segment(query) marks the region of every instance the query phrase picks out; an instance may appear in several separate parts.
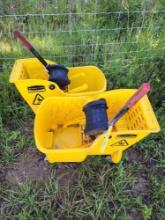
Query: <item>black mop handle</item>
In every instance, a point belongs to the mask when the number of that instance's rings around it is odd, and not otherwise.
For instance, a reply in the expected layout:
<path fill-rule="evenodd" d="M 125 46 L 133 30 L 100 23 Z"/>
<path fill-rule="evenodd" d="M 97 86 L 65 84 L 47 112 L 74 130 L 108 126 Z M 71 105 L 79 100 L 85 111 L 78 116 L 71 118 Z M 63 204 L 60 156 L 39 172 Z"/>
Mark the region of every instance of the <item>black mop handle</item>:
<path fill-rule="evenodd" d="M 29 50 L 47 69 L 48 64 L 35 49 L 26 39 L 19 31 L 14 31 L 14 36 L 18 38 L 20 42 L 24 47 L 24 48 Z"/>

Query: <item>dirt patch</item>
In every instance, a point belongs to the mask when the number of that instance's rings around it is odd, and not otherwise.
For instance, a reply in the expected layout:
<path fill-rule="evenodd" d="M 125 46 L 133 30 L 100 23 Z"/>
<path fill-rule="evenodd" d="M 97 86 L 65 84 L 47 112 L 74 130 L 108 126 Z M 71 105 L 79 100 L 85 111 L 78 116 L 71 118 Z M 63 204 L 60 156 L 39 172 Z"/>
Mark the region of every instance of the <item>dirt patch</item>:
<path fill-rule="evenodd" d="M 0 165 L 0 182 L 3 183 L 5 178 L 5 168 Z"/>
<path fill-rule="evenodd" d="M 58 164 L 58 168 L 56 170 L 56 174 L 55 174 L 57 182 L 58 182 L 60 189 L 65 189 L 63 188 L 72 187 L 75 183 L 76 185 L 76 183 L 78 179 L 78 173 L 75 167 L 75 164 Z"/>
<path fill-rule="evenodd" d="M 56 177 L 60 188 L 64 188 L 69 187 L 73 185 L 77 182 L 77 180 L 76 176 L 77 172 L 73 170 L 68 170 L 60 168 L 61 169 L 57 169 L 56 173 Z"/>
<path fill-rule="evenodd" d="M 128 149 L 126 153 L 127 159 L 129 162 L 134 162 L 141 161 L 142 160 L 142 156 L 140 152 L 135 148 L 131 148 L 129 149 Z"/>
<path fill-rule="evenodd" d="M 144 177 L 139 177 L 135 183 L 134 184 L 131 191 L 132 191 L 132 195 L 135 196 L 140 196 L 142 200 L 142 201 L 146 201 L 150 198 L 147 197 L 149 197 L 150 185 L 149 181 Z"/>
<path fill-rule="evenodd" d="M 130 220 L 143 220 L 143 219 L 140 212 L 135 208 L 133 208 L 128 212 L 127 219 Z"/>
<path fill-rule="evenodd" d="M 50 173 L 50 170 L 47 162 L 43 160 L 41 160 L 41 155 L 35 150 L 29 150 L 24 153 L 25 158 L 24 159 L 17 162 L 11 167 L 7 169 L 5 178 L 8 183 L 16 185 L 19 185 L 27 181 L 34 181 L 39 182 L 49 177 Z"/>
<path fill-rule="evenodd" d="M 30 149 L 26 151 L 25 151 L 23 155 L 21 156 L 20 160 L 7 169 L 6 169 L 5 174 L 4 176 L 4 172 L 0 173 L 3 177 L 9 184 L 16 185 L 20 185 L 27 181 L 29 181 L 39 183 L 43 181 L 44 181 L 50 177 L 54 176 L 55 179 L 59 185 L 60 189 L 72 186 L 74 184 L 77 182 L 77 172 L 74 164 L 61 164 L 63 163 L 57 164 L 57 167 L 51 168 L 51 164 L 44 160 L 44 158 L 38 151 L 34 149 Z"/>
<path fill-rule="evenodd" d="M 145 163 L 146 168 L 151 169 L 156 169 L 157 171 L 156 166 L 157 160 L 151 157 L 149 158 L 148 159 Z"/>

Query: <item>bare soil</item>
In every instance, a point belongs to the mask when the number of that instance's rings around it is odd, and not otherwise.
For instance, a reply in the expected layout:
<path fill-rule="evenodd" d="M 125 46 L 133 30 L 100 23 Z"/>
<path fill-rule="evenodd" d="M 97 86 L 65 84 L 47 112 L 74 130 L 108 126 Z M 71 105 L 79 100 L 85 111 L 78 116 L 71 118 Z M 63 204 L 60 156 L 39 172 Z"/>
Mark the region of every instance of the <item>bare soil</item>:
<path fill-rule="evenodd" d="M 34 181 L 39 182 L 49 177 L 50 173 L 50 171 L 49 166 L 47 162 L 43 160 L 40 160 L 40 156 L 41 157 L 35 149 L 33 150 L 29 149 L 31 150 L 24 152 L 25 159 L 24 157 L 22 160 L 20 160 L 14 164 L 6 170 L 6 174 L 5 178 L 8 183 L 11 184 L 15 185 L 19 185 L 27 181 Z"/>
<path fill-rule="evenodd" d="M 143 219 L 140 212 L 135 208 L 133 208 L 128 212 L 127 219 L 130 220 L 143 220 Z"/>
<path fill-rule="evenodd" d="M 23 158 L 20 159 L 10 167 L 6 168 L 5 171 L 1 168 L 0 177 L 3 176 L 8 184 L 13 185 L 19 185 L 24 183 L 28 181 L 33 182 L 39 183 L 44 181 L 52 176 L 54 176 L 61 189 L 66 187 L 70 187 L 77 182 L 77 172 L 74 166 L 68 166 L 68 164 L 57 164 L 57 167 L 51 168 L 50 164 L 45 160 L 43 158 L 39 152 L 35 149 L 30 149 L 26 151 L 25 151 L 23 155 Z"/>
<path fill-rule="evenodd" d="M 136 197 L 140 197 L 142 201 L 142 202 L 147 203 L 150 201 L 151 186 L 149 181 L 150 180 L 145 177 L 144 178 L 142 174 L 141 176 L 138 177 L 136 182 L 133 185 L 131 191 L 132 196 Z"/>
<path fill-rule="evenodd" d="M 133 148 L 129 148 L 126 152 L 127 160 L 130 162 L 134 162 L 141 161 L 142 160 L 142 156 L 140 152 L 134 147 Z"/>
<path fill-rule="evenodd" d="M 77 170 L 72 167 L 68 167 L 64 164 L 60 164 L 60 165 L 56 170 L 56 178 L 58 182 L 60 188 L 71 187 L 75 184 L 76 184 L 78 176 L 78 174 Z"/>

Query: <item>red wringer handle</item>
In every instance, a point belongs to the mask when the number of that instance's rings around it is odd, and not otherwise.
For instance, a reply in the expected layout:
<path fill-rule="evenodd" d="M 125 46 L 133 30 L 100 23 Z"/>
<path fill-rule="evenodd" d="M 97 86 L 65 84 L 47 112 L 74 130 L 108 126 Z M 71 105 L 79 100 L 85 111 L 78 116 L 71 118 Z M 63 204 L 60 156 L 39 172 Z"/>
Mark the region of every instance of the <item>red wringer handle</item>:
<path fill-rule="evenodd" d="M 127 106 L 129 108 L 133 107 L 139 100 L 151 90 L 151 87 L 149 83 L 143 83 L 131 98 L 126 104 L 125 106 Z"/>
<path fill-rule="evenodd" d="M 32 46 L 25 38 L 19 31 L 14 31 L 14 36 L 18 38 L 20 42 L 25 48 L 26 49 L 31 49 L 32 47 Z"/>
<path fill-rule="evenodd" d="M 48 63 L 47 65 L 47 63 L 35 49 L 25 38 L 19 31 L 14 31 L 14 36 L 19 39 L 20 43 L 24 46 L 24 48 L 30 51 L 31 51 L 31 54 L 32 52 L 34 56 L 47 68 Z"/>

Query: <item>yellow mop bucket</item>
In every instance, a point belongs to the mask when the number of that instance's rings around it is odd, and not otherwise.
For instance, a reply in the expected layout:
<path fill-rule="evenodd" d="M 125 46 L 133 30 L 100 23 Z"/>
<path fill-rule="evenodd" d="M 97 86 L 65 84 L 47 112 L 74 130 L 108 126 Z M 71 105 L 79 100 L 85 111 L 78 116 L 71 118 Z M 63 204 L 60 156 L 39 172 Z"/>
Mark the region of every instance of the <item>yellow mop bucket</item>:
<path fill-rule="evenodd" d="M 111 134 L 103 152 L 101 147 L 105 137 L 104 134 L 99 135 L 96 139 L 94 139 L 84 134 L 85 124 L 85 115 L 83 111 L 84 106 L 91 101 L 97 100 L 101 98 L 104 98 L 107 104 L 107 113 L 108 119 L 111 119 L 134 93 L 137 90 L 131 89 L 120 89 L 118 90 L 114 90 L 91 97 L 52 97 L 45 100 L 43 102 L 40 106 L 36 114 L 34 126 L 34 133 L 36 145 L 39 150 L 45 154 L 49 162 L 80 162 L 85 160 L 88 155 L 111 155 L 112 161 L 117 164 L 121 159 L 123 152 L 132 145 L 136 143 L 151 133 L 159 132 L 160 128 L 151 105 L 146 94 L 134 107 L 133 107 L 113 126 Z"/>
<path fill-rule="evenodd" d="M 14 83 L 16 87 L 22 96 L 32 109 L 35 113 L 41 103 L 44 99 L 53 96 L 64 96 L 68 95 L 77 96 L 88 95 L 88 96 L 100 93 L 106 90 L 106 80 L 104 75 L 100 69 L 95 66 L 91 66 L 71 67 L 67 68 L 69 69 L 68 76 L 71 82 L 68 86 L 67 91 L 61 90 L 57 84 L 48 80 L 48 73 L 43 65 L 35 58 L 29 58 L 27 59 L 20 59 L 16 61 L 13 68 L 9 79 L 10 83 Z M 46 60 L 50 64 L 54 64 L 54 62 Z"/>

